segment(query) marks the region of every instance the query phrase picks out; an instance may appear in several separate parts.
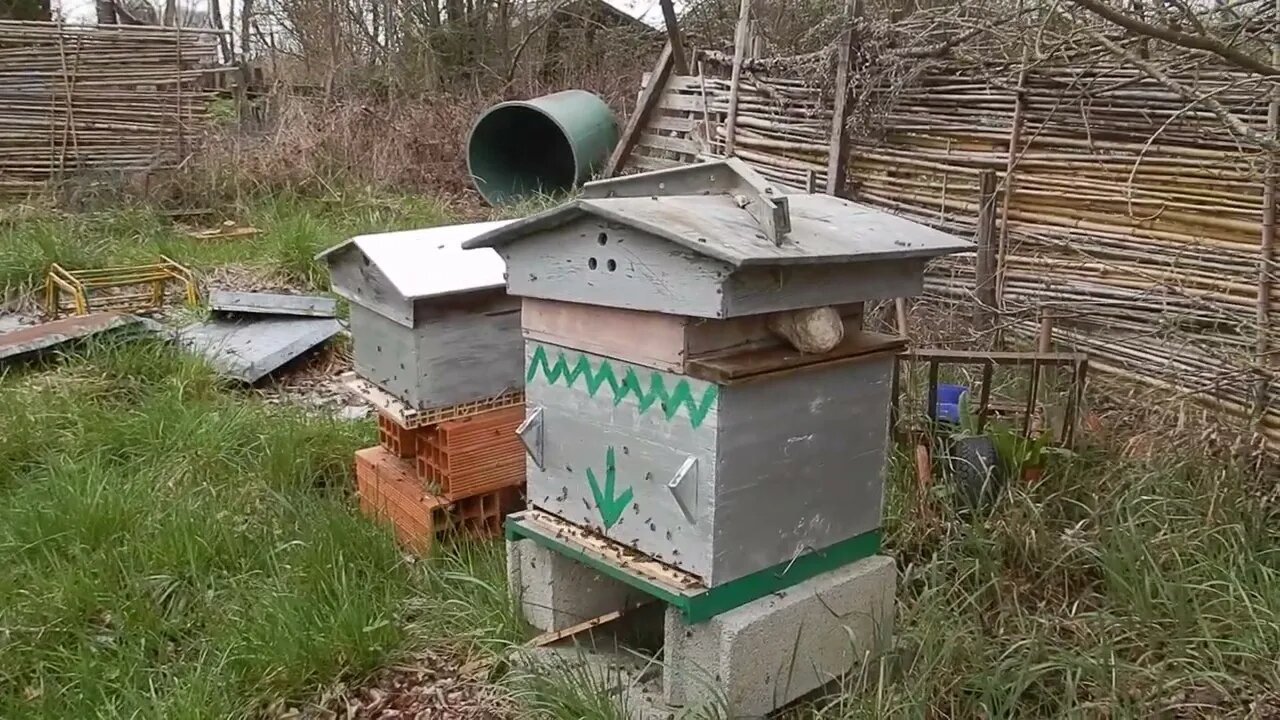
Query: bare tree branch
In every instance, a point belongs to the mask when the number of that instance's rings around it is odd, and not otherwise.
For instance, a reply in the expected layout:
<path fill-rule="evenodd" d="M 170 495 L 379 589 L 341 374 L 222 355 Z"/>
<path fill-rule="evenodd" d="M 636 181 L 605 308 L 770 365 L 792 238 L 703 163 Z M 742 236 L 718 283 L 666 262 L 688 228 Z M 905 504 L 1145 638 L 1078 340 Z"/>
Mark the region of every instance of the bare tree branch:
<path fill-rule="evenodd" d="M 1280 75 L 1280 69 L 1258 60 L 1247 53 L 1226 44 L 1214 37 L 1187 33 L 1151 24 L 1128 15 L 1107 4 L 1104 0 L 1068 0 L 1072 3 L 1096 14 L 1111 22 L 1139 35 L 1159 39 L 1186 48 L 1210 52 L 1240 67 L 1265 76 L 1273 76 Z"/>
<path fill-rule="evenodd" d="M 1154 64 L 1141 58 L 1094 30 L 1085 29 L 1093 39 L 1119 58 L 1127 61 L 1170 90 L 1181 96 L 1190 103 L 1203 105 L 1216 115 L 1219 119 L 1238 136 L 1246 139 L 1257 146 L 1275 152 L 1280 152 L 1280 142 L 1273 138 L 1266 137 L 1247 125 L 1212 96 L 1208 95 L 1198 94 L 1168 76 Z"/>

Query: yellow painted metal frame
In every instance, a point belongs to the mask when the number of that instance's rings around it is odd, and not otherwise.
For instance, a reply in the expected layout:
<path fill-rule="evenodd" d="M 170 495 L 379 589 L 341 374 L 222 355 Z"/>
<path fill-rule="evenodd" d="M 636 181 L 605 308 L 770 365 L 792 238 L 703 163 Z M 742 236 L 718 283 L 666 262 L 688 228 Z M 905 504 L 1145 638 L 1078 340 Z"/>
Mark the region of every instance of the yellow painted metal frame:
<path fill-rule="evenodd" d="M 132 311 L 157 308 L 164 303 L 166 284 L 176 283 L 181 286 L 185 302 L 190 306 L 199 302 L 195 276 L 190 270 L 167 257 L 161 255 L 161 262 L 147 265 L 73 270 L 68 270 L 55 263 L 50 266 L 45 285 L 45 307 L 49 317 L 56 318 L 64 311 L 78 316 L 90 313 L 91 303 L 94 310 L 123 309 Z M 137 285 L 149 285 L 150 289 L 131 292 L 103 293 L 97 291 L 127 287 Z M 70 301 L 64 303 L 62 297 L 64 293 L 70 296 Z"/>

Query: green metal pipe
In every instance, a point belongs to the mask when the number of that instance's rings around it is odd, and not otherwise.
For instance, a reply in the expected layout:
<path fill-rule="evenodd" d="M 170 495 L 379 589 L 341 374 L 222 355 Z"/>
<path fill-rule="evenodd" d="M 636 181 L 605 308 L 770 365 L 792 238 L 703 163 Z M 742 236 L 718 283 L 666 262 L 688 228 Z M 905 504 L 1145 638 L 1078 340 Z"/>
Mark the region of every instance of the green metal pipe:
<path fill-rule="evenodd" d="M 533 194 L 552 194 L 567 191 L 590 178 L 604 164 L 618 141 L 619 131 L 615 117 L 606 103 L 594 94 L 580 90 L 568 90 L 525 101 L 509 101 L 491 107 L 481 115 L 471 129 L 467 143 L 468 170 L 477 189 L 486 201 L 494 205 L 517 201 Z"/>

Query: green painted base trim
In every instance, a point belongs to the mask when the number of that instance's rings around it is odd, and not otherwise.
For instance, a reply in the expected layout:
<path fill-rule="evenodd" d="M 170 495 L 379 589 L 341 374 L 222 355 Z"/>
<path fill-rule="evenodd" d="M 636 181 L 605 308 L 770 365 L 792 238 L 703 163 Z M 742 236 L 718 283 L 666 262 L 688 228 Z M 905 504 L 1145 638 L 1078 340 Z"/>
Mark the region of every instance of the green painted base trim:
<path fill-rule="evenodd" d="M 688 623 L 695 624 L 777 592 L 785 590 L 809 579 L 877 554 L 880 550 L 881 534 L 878 529 L 847 539 L 829 547 L 745 576 L 716 587 L 685 590 L 664 585 L 615 565 L 590 553 L 563 537 L 554 537 L 521 523 L 520 514 L 508 516 L 505 525 L 506 538 L 511 541 L 524 538 L 579 562 L 679 609 Z"/>

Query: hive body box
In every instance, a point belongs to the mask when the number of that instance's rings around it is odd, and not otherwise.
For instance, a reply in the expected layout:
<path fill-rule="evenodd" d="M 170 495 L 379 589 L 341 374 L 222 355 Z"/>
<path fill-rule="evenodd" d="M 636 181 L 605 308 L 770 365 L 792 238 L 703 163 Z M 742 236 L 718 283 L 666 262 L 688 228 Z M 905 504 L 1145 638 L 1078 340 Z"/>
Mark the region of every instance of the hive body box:
<path fill-rule="evenodd" d="M 508 224 L 502 221 L 451 226 L 357 237 L 320 254 L 329 264 L 334 292 L 349 301 L 356 372 L 416 410 L 427 410 L 496 396 L 522 387 L 522 374 L 519 300 L 505 294 L 503 261 L 491 249 L 462 250 L 462 242 Z"/>
<path fill-rule="evenodd" d="M 544 441 L 541 465 L 531 460 L 527 471 L 529 503 L 700 577 L 709 588 L 879 528 L 887 417 L 886 398 L 893 355 L 884 351 L 842 364 L 797 371 L 769 381 L 723 384 L 653 369 L 577 350 L 528 341 L 526 407 L 541 410 Z"/>
<path fill-rule="evenodd" d="M 963 240 L 830 196 L 778 194 L 732 160 L 589 184 L 586 198 L 481 236 L 467 246 L 494 246 L 507 261 L 510 293 L 524 296 L 526 423 L 521 436 L 529 450 L 529 505 L 596 532 L 695 577 L 703 587 L 714 588 L 862 537 L 880 527 L 891 361 L 902 340 L 861 332 L 861 302 L 918 293 L 926 258 L 967 248 Z M 845 320 L 845 340 L 829 353 L 802 356 L 767 330 L 770 314 L 818 306 L 836 306 Z"/>

